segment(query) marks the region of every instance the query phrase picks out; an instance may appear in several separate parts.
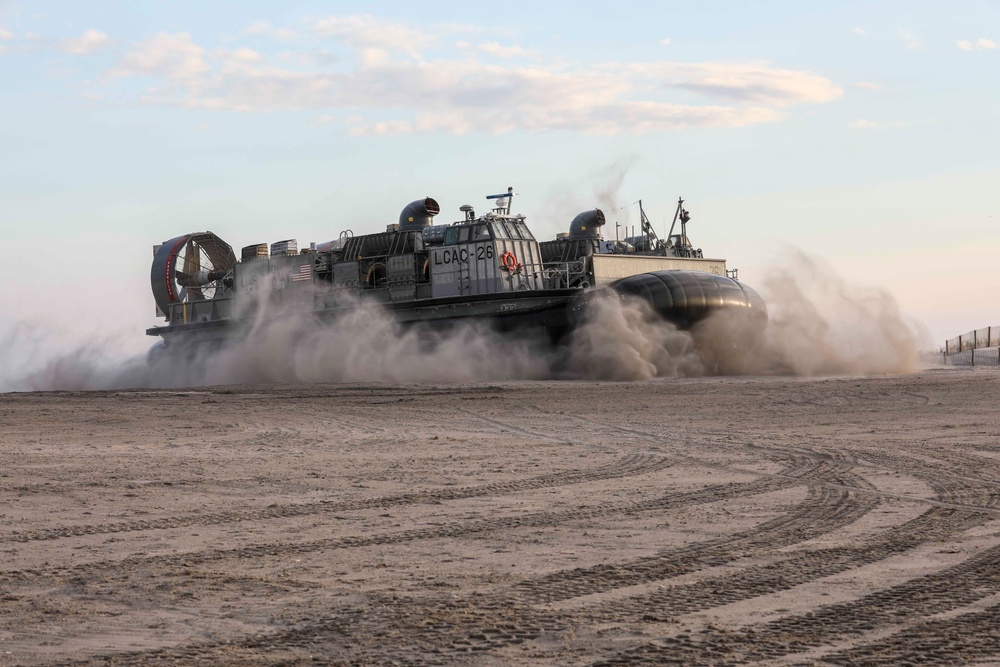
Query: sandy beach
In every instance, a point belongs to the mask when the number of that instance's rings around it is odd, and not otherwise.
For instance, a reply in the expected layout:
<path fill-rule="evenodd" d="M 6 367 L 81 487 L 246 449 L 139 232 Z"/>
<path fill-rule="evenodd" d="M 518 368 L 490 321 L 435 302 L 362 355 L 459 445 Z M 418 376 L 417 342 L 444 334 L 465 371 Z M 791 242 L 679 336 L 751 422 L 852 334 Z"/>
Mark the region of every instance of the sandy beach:
<path fill-rule="evenodd" d="M 646 382 L 517 382 L 461 384 L 286 384 L 170 390 L 15 393 L 0 396 L 0 665 L 260 664 L 545 665 L 705 664 L 949 665 L 1000 660 L 1000 370 L 938 368 L 906 375 L 812 379 L 771 377 L 665 379 Z"/>

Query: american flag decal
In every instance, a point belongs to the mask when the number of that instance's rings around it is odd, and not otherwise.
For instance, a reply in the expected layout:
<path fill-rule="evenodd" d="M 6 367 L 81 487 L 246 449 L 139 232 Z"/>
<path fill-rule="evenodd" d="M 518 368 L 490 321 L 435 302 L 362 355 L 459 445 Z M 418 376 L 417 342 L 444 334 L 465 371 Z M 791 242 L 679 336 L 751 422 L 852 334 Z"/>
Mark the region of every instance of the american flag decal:
<path fill-rule="evenodd" d="M 293 274 L 292 279 L 291 277 L 292 282 L 308 281 L 312 279 L 312 273 L 310 264 L 302 264 L 299 269 L 297 273 Z"/>

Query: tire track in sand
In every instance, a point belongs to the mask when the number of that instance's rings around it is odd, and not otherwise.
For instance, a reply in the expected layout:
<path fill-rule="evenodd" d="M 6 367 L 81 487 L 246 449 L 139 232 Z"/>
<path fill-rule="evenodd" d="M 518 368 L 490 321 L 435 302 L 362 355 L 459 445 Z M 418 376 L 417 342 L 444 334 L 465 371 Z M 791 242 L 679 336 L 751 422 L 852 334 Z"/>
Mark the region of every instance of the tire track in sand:
<path fill-rule="evenodd" d="M 692 584 L 665 588 L 654 593 L 631 596 L 582 609 L 578 607 L 569 612 L 560 621 L 567 626 L 592 623 L 597 624 L 625 622 L 661 622 L 684 614 L 706 610 L 740 601 L 771 594 L 821 578 L 873 563 L 930 542 L 945 540 L 995 518 L 990 511 L 977 511 L 976 507 L 961 508 L 933 506 L 921 515 L 901 525 L 890 528 L 857 544 L 822 549 L 796 555 L 763 565 L 744 568 L 737 572 L 704 579 Z M 917 474 L 935 490 L 939 502 L 948 504 L 967 499 L 965 490 L 954 483 L 950 475 L 932 467 Z M 560 617 L 542 614 L 539 623 L 558 624 Z M 460 648 L 483 633 L 478 629 L 456 645 Z M 487 644 L 491 647 L 502 646 L 503 639 L 492 638 Z M 488 650 L 481 643 L 476 650 Z M 888 462 L 893 457 L 885 457 L 882 462 Z M 891 460 L 896 465 L 902 461 Z"/>
<path fill-rule="evenodd" d="M 932 507 L 921 516 L 885 531 L 857 545 L 829 548 L 797 555 L 765 565 L 747 568 L 738 572 L 656 592 L 612 601 L 588 610 L 575 609 L 577 623 L 582 620 L 591 623 L 661 621 L 668 617 L 704 610 L 788 589 L 813 580 L 879 561 L 931 541 L 943 540 L 993 519 L 990 513 L 968 508 Z M 675 576 L 699 569 L 695 563 L 684 563 L 685 558 L 707 557 L 708 564 L 714 564 L 713 554 L 686 554 L 682 552 L 666 552 L 659 555 L 669 561 L 670 572 L 657 567 L 654 559 L 620 565 L 630 574 L 637 569 L 643 572 L 646 583 L 659 579 L 661 575 Z M 939 502 L 950 503 L 968 499 L 965 489 L 953 483 L 952 477 L 930 467 L 927 475 L 918 474 L 936 491 Z M 494 637 L 485 642 L 481 628 L 456 641 L 455 648 L 460 651 L 467 645 L 476 646 L 478 651 L 503 646 L 503 637 Z M 596 592 L 593 587 L 577 586 L 568 593 L 546 595 L 541 601 L 551 602 Z M 543 614 L 538 621 L 544 624 L 569 624 L 569 619 Z M 548 579 L 563 579 L 567 573 L 563 572 Z M 705 545 L 694 545 L 693 551 L 703 550 Z M 630 578 L 626 574 L 622 583 L 627 585 Z M 535 587 L 538 582 L 532 582 L 524 585 Z"/>
<path fill-rule="evenodd" d="M 396 660 L 422 665 L 424 660 L 413 655 L 412 646 L 420 645 L 439 662 L 444 657 L 494 649 L 534 639 L 541 635 L 566 628 L 568 619 L 563 613 L 530 609 L 530 603 L 555 590 L 557 599 L 566 597 L 566 593 L 587 594 L 597 589 L 607 590 L 607 573 L 598 567 L 598 576 L 583 584 L 577 569 L 572 586 L 552 586 L 552 577 L 493 594 L 443 602 L 434 610 L 411 608 L 397 601 L 378 605 L 378 611 L 367 610 L 352 622 L 350 631 L 337 641 L 351 643 L 351 660 L 381 662 Z M 630 504 L 632 511 L 660 510 L 670 506 L 681 507 L 807 484 L 810 494 L 788 514 L 728 541 L 724 540 L 663 552 L 656 558 L 656 578 L 673 576 L 668 563 L 687 552 L 689 570 L 719 563 L 720 559 L 743 557 L 749 547 L 773 545 L 775 540 L 793 543 L 856 520 L 878 502 L 871 494 L 814 482 L 832 477 L 847 482 L 849 463 L 825 455 L 816 459 L 795 455 L 794 464 L 774 477 L 744 484 L 731 484 Z M 283 633 L 228 641 L 225 650 L 240 648 L 266 650 L 297 645 L 307 636 L 314 642 L 329 634 L 334 626 L 344 631 L 339 619 L 329 618 L 317 622 L 312 618 Z M 224 647 L 201 644 L 131 655 L 135 659 L 212 660 Z M 578 509 L 559 513 L 541 513 L 518 521 L 518 525 L 558 525 L 566 521 L 592 518 L 592 511 Z M 634 564 L 616 585 L 630 586 L 651 575 L 655 568 Z M 378 649 L 368 649 L 362 639 L 375 633 L 385 634 L 385 628 L 393 628 L 393 637 Z M 492 523 L 497 528 L 507 528 L 509 521 L 501 520 Z M 400 654 L 385 644 L 407 647 Z M 440 529 L 429 535 L 424 531 L 422 536 L 445 536 Z M 368 541 L 383 543 L 377 536 Z"/>
<path fill-rule="evenodd" d="M 1000 656 L 1000 605 L 992 605 L 983 610 L 966 613 L 953 618 L 931 620 L 896 633 L 885 640 L 863 645 L 824 656 L 821 662 L 848 667 L 861 664 L 874 667 L 884 666 L 893 667 L 900 665 L 939 665 L 948 667 L 973 661 L 989 660 L 994 663 Z"/>
<path fill-rule="evenodd" d="M 849 472 L 853 465 L 849 460 L 839 460 L 827 455 L 816 455 L 819 464 L 784 471 L 769 482 L 775 485 L 783 476 L 791 483 L 807 483 L 810 495 L 795 510 L 747 530 L 724 537 L 675 549 L 666 549 L 655 555 L 624 562 L 563 571 L 519 583 L 513 592 L 529 604 L 558 601 L 666 579 L 818 537 L 856 521 L 877 507 L 880 501 L 876 494 L 867 493 L 873 486 L 860 477 Z M 837 485 L 821 484 L 836 479 Z"/>
<path fill-rule="evenodd" d="M 391 507 L 400 505 L 427 504 L 485 496 L 502 495 L 525 491 L 648 474 L 662 470 L 674 464 L 672 460 L 658 456 L 633 454 L 600 468 L 574 470 L 509 481 L 461 487 L 452 487 L 348 501 L 320 501 L 309 503 L 271 506 L 260 508 L 132 521 L 60 527 L 30 531 L 21 531 L 0 535 L 0 543 L 20 543 L 82 536 L 214 525 L 239 522 L 277 519 Z"/>
<path fill-rule="evenodd" d="M 627 515 L 714 502 L 787 488 L 802 484 L 788 477 L 738 484 L 726 484 L 690 492 L 671 493 L 647 500 L 589 505 L 558 511 L 548 511 L 451 523 L 424 528 L 359 536 L 349 536 L 295 543 L 266 544 L 226 549 L 212 549 L 166 555 L 136 556 L 119 559 L 97 561 L 66 567 L 33 568 L 0 572 L 0 582 L 27 576 L 79 574 L 86 575 L 102 569 L 156 565 L 188 565 L 231 558 L 244 559 L 301 554 L 317 551 L 406 543 L 411 541 L 481 535 L 527 527 L 550 527 L 563 525 L 567 522 L 584 520 L 616 515 Z"/>
<path fill-rule="evenodd" d="M 957 565 L 866 596 L 855 601 L 822 607 L 808 613 L 781 618 L 766 624 L 748 626 L 734 630 L 709 628 L 695 636 L 681 634 L 638 646 L 621 652 L 615 657 L 593 663 L 595 667 L 617 665 L 658 665 L 667 663 L 733 665 L 785 657 L 840 640 L 858 638 L 896 626 L 897 631 L 862 650 L 874 655 L 883 650 L 899 653 L 906 650 L 905 640 L 913 619 L 954 611 L 980 600 L 1000 593 L 1000 546 L 994 546 Z M 978 628 L 997 614 L 995 606 L 985 611 L 956 617 L 953 622 L 959 627 L 963 622 Z M 830 658 L 844 662 L 851 650 L 845 650 Z M 992 644 L 983 655 L 995 654 L 1000 645 Z M 926 629 L 915 631 L 925 635 L 931 630 Z M 986 636 L 996 632 L 995 625 Z"/>

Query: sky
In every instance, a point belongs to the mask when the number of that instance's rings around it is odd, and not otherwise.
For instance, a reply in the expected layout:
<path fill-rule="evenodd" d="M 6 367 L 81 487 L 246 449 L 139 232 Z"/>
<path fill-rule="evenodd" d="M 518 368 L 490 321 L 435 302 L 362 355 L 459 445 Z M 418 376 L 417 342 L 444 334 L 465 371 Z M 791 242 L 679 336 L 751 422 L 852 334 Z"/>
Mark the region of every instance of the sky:
<path fill-rule="evenodd" d="M 1000 321 L 1000 3 L 959 1 L 773 2 L 470 3 L 466 2 L 89 2 L 0 0 L 0 326 L 59 337 L 104 336 L 136 351 L 152 344 L 143 329 L 156 324 L 148 281 L 152 245 L 186 232 L 212 230 L 235 247 L 296 237 L 301 245 L 334 239 L 346 228 L 358 233 L 382 231 L 411 200 L 431 195 L 442 204 L 441 222 L 460 219 L 459 205 L 486 207 L 485 195 L 515 187 L 514 211 L 524 213 L 539 239 L 553 238 L 580 211 L 599 205 L 613 222 L 638 225 L 637 199 L 660 230 L 682 196 L 692 216 L 688 235 L 708 256 L 725 258 L 751 286 L 796 249 L 827 264 L 851 283 L 886 288 L 934 342 Z"/>

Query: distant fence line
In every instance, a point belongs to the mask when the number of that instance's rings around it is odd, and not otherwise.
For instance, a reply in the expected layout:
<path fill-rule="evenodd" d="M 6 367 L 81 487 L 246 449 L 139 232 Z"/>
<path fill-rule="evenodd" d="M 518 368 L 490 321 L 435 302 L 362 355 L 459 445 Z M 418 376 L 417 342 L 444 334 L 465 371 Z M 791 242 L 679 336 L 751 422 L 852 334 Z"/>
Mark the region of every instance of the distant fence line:
<path fill-rule="evenodd" d="M 993 326 L 975 330 L 946 341 L 944 351 L 944 363 L 954 365 L 965 365 L 969 366 L 982 365 L 1000 365 L 1000 326 Z"/>

